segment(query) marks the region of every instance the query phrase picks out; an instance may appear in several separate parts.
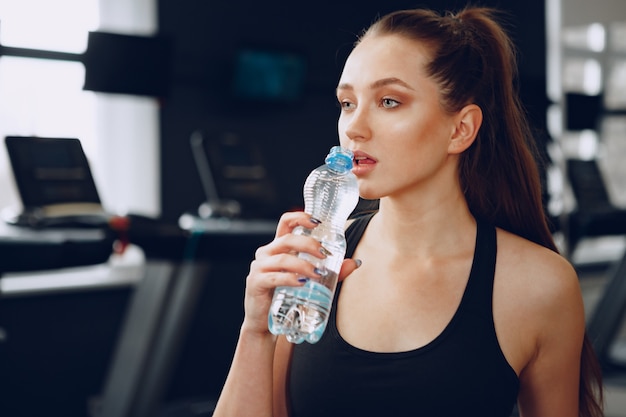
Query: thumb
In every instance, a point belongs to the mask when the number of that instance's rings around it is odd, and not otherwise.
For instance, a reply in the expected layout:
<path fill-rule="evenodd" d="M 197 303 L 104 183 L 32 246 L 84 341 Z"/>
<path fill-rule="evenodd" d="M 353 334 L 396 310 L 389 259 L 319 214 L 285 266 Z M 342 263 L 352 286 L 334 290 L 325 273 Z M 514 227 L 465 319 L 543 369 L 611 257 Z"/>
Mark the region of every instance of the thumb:
<path fill-rule="evenodd" d="M 344 259 L 339 274 L 338 280 L 341 281 L 347 277 L 349 275 L 355 270 L 360 267 L 362 263 L 360 259 Z"/>

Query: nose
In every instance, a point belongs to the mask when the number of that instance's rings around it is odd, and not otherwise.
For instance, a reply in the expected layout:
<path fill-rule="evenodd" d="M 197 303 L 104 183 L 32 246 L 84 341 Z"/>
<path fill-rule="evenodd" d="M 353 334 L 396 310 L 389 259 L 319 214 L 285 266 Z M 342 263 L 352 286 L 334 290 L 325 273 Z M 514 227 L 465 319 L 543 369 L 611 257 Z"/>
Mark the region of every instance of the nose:
<path fill-rule="evenodd" d="M 368 112 L 366 107 L 357 107 L 356 109 L 348 113 L 342 113 L 339 120 L 340 133 L 342 131 L 349 140 L 354 141 L 361 141 L 369 139 L 371 136 L 371 129 L 368 120 Z"/>

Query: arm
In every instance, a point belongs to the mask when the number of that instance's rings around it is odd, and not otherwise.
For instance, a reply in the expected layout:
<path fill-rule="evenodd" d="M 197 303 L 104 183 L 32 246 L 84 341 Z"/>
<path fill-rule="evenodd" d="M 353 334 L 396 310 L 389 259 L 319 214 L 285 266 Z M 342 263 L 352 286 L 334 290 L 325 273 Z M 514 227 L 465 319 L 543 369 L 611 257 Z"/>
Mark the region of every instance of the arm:
<path fill-rule="evenodd" d="M 293 348 L 293 344 L 289 343 L 284 336 L 280 336 L 277 341 L 274 358 L 274 382 L 273 380 L 274 390 L 273 402 L 274 408 L 274 417 L 289 417 L 287 394 L 287 386 L 289 366 L 291 360 L 291 356 Z"/>
<path fill-rule="evenodd" d="M 545 267 L 544 272 L 539 275 L 541 282 L 537 282 L 537 287 L 541 288 L 540 294 L 533 293 L 537 304 L 532 307 L 532 321 L 538 324 L 534 354 L 520 374 L 519 408 L 522 417 L 558 416 L 578 417 L 579 401 L 580 360 L 585 327 L 584 309 L 578 279 L 574 270 L 565 260 L 552 258 L 547 264 L 539 261 L 540 266 Z"/>
<path fill-rule="evenodd" d="M 290 345 L 283 337 L 277 338 L 269 332 L 267 319 L 274 290 L 277 286 L 300 286 L 304 284 L 297 281 L 298 276 L 315 276 L 314 267 L 311 263 L 296 256 L 298 252 L 305 252 L 320 258 L 324 257 L 320 242 L 310 237 L 290 233 L 299 225 L 310 228 L 317 226 L 306 213 L 294 212 L 282 216 L 278 225 L 275 240 L 258 249 L 246 281 L 246 290 L 244 303 L 245 315 L 231 367 L 214 413 L 214 417 L 249 417 L 287 416 L 286 395 L 286 378 L 291 349 Z M 344 261 L 340 274 L 340 280 L 357 267 L 354 261 Z"/>
<path fill-rule="evenodd" d="M 272 416 L 272 371 L 275 340 L 275 336 L 268 333 L 263 334 L 247 331 L 242 327 L 232 364 L 213 416 L 217 417 L 224 416 L 252 416 L 259 417 Z"/>

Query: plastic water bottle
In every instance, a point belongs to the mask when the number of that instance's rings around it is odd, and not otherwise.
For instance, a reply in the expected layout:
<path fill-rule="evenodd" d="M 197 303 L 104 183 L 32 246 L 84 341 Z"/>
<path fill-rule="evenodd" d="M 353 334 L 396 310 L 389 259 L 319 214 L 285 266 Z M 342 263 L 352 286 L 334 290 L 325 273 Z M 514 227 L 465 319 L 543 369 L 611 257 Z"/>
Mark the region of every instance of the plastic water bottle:
<path fill-rule="evenodd" d="M 316 343 L 321 337 L 326 327 L 337 282 L 338 274 L 345 256 L 346 246 L 344 231 L 345 222 L 357 204 L 359 195 L 356 177 L 351 171 L 353 155 L 351 151 L 335 145 L 325 159 L 325 164 L 313 170 L 306 180 L 304 187 L 305 212 L 322 222 L 312 230 L 301 227 L 296 228 L 293 233 L 308 235 L 317 239 L 331 254 L 324 259 L 320 259 L 307 254 L 298 255 L 313 264 L 322 272 L 321 277 L 302 277 L 308 279 L 303 287 L 282 286 L 275 289 L 268 319 L 269 330 L 274 334 L 284 334 L 290 343 L 301 343 L 305 340 L 310 343 Z"/>

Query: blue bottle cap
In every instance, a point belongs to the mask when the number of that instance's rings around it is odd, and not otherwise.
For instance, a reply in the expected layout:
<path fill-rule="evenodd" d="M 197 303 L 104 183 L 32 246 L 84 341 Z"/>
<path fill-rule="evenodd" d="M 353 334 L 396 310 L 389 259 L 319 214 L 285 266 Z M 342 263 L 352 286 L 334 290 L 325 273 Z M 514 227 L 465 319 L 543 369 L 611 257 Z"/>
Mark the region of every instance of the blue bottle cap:
<path fill-rule="evenodd" d="M 353 166 L 353 152 L 346 148 L 339 146 L 335 146 L 330 149 L 330 151 L 325 160 L 326 165 L 333 170 L 340 172 L 345 172 L 351 170 Z"/>

